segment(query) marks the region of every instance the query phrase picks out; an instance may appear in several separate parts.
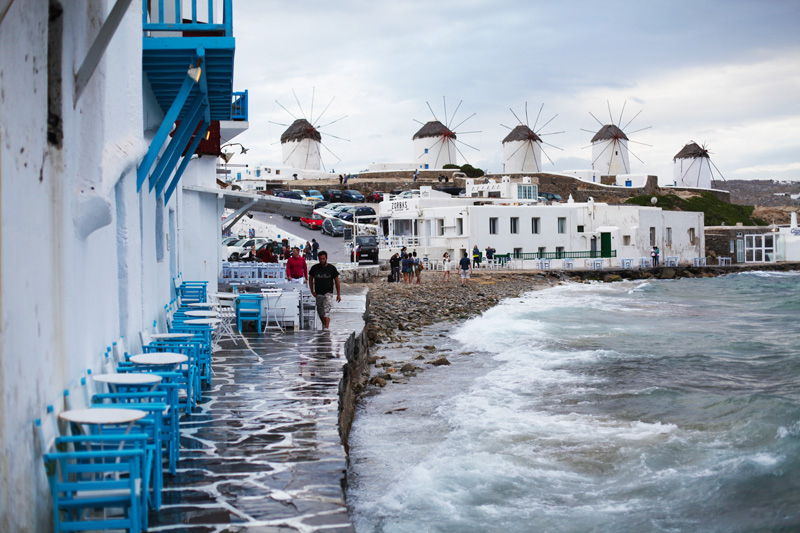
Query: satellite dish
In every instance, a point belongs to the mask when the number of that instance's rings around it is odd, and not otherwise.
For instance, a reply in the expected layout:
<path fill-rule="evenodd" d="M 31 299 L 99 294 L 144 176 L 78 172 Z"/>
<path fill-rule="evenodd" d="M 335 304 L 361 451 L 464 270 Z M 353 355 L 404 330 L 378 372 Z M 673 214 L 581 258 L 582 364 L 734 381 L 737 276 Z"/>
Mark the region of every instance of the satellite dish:
<path fill-rule="evenodd" d="M 653 196 L 650 201 L 652 205 L 656 205 L 658 201 L 657 197 Z"/>

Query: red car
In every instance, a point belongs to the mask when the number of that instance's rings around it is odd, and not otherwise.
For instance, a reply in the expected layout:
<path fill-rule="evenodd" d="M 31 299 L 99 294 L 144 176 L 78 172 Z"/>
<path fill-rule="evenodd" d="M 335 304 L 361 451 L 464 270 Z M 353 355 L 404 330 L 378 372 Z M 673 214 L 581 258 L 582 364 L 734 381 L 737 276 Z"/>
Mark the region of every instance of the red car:
<path fill-rule="evenodd" d="M 378 203 L 383 201 L 384 193 L 385 192 L 379 191 L 373 191 L 373 192 L 368 195 L 367 194 L 366 200 L 367 202 L 372 203 Z"/>
<path fill-rule="evenodd" d="M 325 218 L 320 215 L 315 213 L 310 217 L 300 217 L 300 224 L 309 228 L 310 229 L 321 229 L 323 218 Z"/>

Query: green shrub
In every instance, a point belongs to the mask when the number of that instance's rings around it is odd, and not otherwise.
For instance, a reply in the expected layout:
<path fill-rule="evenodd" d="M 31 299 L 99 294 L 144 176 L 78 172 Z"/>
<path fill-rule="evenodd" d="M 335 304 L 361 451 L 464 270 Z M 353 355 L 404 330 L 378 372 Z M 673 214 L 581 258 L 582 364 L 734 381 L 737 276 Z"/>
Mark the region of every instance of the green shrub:
<path fill-rule="evenodd" d="M 738 205 L 724 202 L 711 193 L 702 191 L 699 196 L 695 196 L 688 199 L 683 199 L 673 194 L 661 196 L 656 196 L 658 200 L 655 206 L 665 210 L 703 212 L 705 226 L 734 225 L 740 222 L 745 225 L 767 225 L 762 219 L 752 218 L 754 206 Z M 628 199 L 625 203 L 643 206 L 651 206 L 652 195 L 644 195 Z"/>
<path fill-rule="evenodd" d="M 482 169 L 478 169 L 469 164 L 465 164 L 460 167 L 460 170 L 470 178 L 475 178 L 479 177 L 484 176 L 484 172 Z"/>

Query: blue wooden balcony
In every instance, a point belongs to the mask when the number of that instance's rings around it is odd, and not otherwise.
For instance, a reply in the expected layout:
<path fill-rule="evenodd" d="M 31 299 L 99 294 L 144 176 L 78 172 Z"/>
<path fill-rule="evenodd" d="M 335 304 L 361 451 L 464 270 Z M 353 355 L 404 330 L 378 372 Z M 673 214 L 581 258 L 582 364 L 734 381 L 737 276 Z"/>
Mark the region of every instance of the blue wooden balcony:
<path fill-rule="evenodd" d="M 154 0 L 142 3 L 143 25 L 143 69 L 161 108 L 166 113 L 176 98 L 190 66 L 199 66 L 204 72 L 203 78 L 192 90 L 178 118 L 183 119 L 189 105 L 199 93 L 206 89 L 211 120 L 231 120 L 235 43 L 232 26 L 232 0 L 222 0 L 221 9 L 215 9 L 215 1 L 200 2 L 207 8 L 198 13 L 198 0 L 191 0 L 189 12 L 184 13 L 182 8 L 185 3 L 180 0 Z"/>

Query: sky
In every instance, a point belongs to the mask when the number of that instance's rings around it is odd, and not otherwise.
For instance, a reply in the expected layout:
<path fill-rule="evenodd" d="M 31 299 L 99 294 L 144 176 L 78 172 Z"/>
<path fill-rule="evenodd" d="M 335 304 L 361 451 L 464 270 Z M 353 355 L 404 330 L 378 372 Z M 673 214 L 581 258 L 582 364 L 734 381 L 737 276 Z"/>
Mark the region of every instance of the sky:
<path fill-rule="evenodd" d="M 413 160 L 412 135 L 433 116 L 458 126 L 459 160 L 493 173 L 502 173 L 502 139 L 520 120 L 546 136 L 544 172 L 591 168 L 590 140 L 602 122 L 627 126 L 633 152 L 631 172 L 657 174 L 661 181 L 672 179 L 672 159 L 688 141 L 706 146 L 723 179 L 800 179 L 800 0 L 724 1 L 580 1 L 558 2 L 495 0 L 394 1 L 235 0 L 233 4 L 236 45 L 234 91 L 249 91 L 249 130 L 234 138 L 250 152 L 236 155 L 230 163 L 281 166 L 279 135 L 295 118 L 310 117 L 323 128 L 323 166 L 338 173 L 363 171 L 372 163 L 409 163 Z"/>

